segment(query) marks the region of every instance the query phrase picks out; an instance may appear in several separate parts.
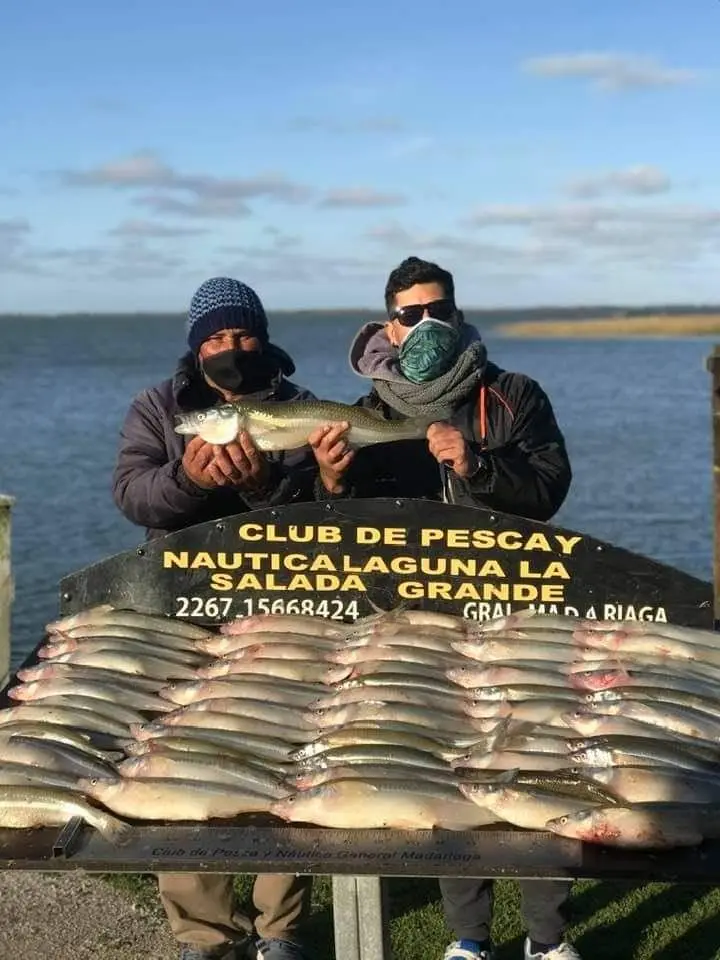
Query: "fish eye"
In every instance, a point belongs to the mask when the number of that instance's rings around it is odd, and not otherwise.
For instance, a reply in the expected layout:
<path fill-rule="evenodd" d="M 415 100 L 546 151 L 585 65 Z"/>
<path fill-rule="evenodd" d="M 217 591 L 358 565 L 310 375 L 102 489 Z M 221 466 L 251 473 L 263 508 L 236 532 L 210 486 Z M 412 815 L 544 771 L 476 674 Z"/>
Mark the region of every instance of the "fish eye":
<path fill-rule="evenodd" d="M 204 413 L 198 413 L 197 416 L 198 421 L 202 421 L 206 418 L 206 414 Z"/>

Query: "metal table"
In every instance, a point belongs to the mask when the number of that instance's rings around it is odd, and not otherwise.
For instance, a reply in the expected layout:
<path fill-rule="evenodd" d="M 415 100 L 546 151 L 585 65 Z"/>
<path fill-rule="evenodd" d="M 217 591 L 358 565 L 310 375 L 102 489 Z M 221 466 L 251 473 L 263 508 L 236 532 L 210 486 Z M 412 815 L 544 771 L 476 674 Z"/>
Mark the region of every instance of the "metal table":
<path fill-rule="evenodd" d="M 614 850 L 557 837 L 551 833 L 489 828 L 469 832 L 370 830 L 333 830 L 304 826 L 269 825 L 260 818 L 247 818 L 227 824 L 137 825 L 126 845 L 115 848 L 81 820 L 72 820 L 64 829 L 0 830 L 0 868 L 12 870 L 157 873 L 177 871 L 256 874 L 266 872 L 332 875 L 336 954 L 337 960 L 386 960 L 389 956 L 386 877 L 481 877 L 626 880 L 720 884 L 720 841 L 707 842 L 696 848 L 654 853 Z"/>

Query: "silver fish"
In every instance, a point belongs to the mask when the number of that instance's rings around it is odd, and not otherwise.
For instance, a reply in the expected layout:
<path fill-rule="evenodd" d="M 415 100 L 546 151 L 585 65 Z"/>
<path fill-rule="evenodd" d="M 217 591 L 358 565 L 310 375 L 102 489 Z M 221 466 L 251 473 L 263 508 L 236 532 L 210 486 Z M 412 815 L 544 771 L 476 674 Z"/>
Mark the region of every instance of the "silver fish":
<path fill-rule="evenodd" d="M 232 674 L 224 678 L 191 681 L 174 683 L 162 688 L 158 694 L 163 698 L 178 705 L 186 705 L 199 700 L 217 698 L 234 697 L 239 700 L 250 699 L 265 699 L 269 702 L 276 702 L 286 706 L 306 706 L 326 688 L 320 684 L 307 684 L 295 681 L 286 681 L 270 678 L 265 680 L 255 675 Z"/>
<path fill-rule="evenodd" d="M 253 660 L 219 660 L 205 668 L 202 672 L 203 677 L 211 679 L 233 675 L 255 675 L 266 679 L 271 677 L 308 683 L 320 683 L 325 675 L 327 664 L 322 661 L 295 660 L 289 661 L 277 658 L 261 657 Z"/>
<path fill-rule="evenodd" d="M 71 663 L 75 665 L 105 668 L 131 675 L 165 680 L 166 684 L 171 680 L 196 679 L 196 672 L 192 666 L 172 663 L 153 655 L 134 652 L 129 652 L 127 648 L 112 647 L 90 652 L 83 648 L 54 656 L 57 662 Z"/>
<path fill-rule="evenodd" d="M 220 634 L 226 636 L 244 636 L 250 633 L 272 634 L 283 633 L 304 634 L 310 637 L 341 638 L 356 626 L 311 615 L 295 614 L 290 615 L 259 614 L 253 616 L 238 618 L 221 625 Z M 201 648 L 212 654 L 214 637 L 200 644 Z M 252 642 L 262 642 L 262 638 L 255 638 Z"/>
<path fill-rule="evenodd" d="M 174 668 L 190 668 L 200 666 L 207 662 L 207 657 L 198 651 L 177 650 L 164 647 L 157 647 L 140 640 L 118 637 L 100 637 L 83 640 L 75 640 L 58 635 L 51 642 L 39 648 L 37 654 L 40 659 L 57 659 L 68 654 L 78 654 L 73 662 L 81 662 L 80 657 L 96 656 L 106 652 L 117 652 L 151 658 L 166 664 L 166 673 L 170 665 Z"/>
<path fill-rule="evenodd" d="M 80 708 L 57 706 L 48 707 L 37 702 L 0 710 L 0 732 L 3 725 L 22 721 L 39 722 L 45 724 L 56 724 L 85 732 L 105 734 L 111 736 L 126 736 L 128 731 L 127 725 L 104 714 Z"/>
<path fill-rule="evenodd" d="M 113 709 L 114 704 L 123 705 L 134 710 L 159 712 L 172 709 L 171 705 L 153 694 L 133 690 L 129 684 L 118 685 L 109 683 L 96 683 L 92 681 L 59 679 L 28 682 L 10 688 L 7 695 L 12 699 L 25 702 L 41 702 L 47 698 L 60 696 L 83 697 L 89 699 L 96 699 L 101 703 L 106 704 L 106 709 Z"/>
<path fill-rule="evenodd" d="M 116 778 L 116 772 L 112 765 L 70 745 L 48 740 L 37 740 L 17 734 L 2 744 L 2 761 L 19 763 L 60 772 L 70 773 L 79 776 L 105 777 Z"/>
<path fill-rule="evenodd" d="M 379 743 L 353 743 L 329 747 L 323 751 L 299 760 L 298 769 L 303 773 L 320 770 L 330 770 L 341 766 L 356 765 L 361 769 L 373 764 L 386 766 L 418 769 L 422 771 L 430 770 L 436 773 L 448 773 L 448 766 L 446 762 L 427 750 L 386 741 Z"/>
<path fill-rule="evenodd" d="M 279 798 L 287 795 L 291 791 L 284 787 L 275 776 L 236 760 L 211 754 L 166 752 L 156 751 L 126 759 L 118 765 L 118 772 L 125 777 L 144 779 L 161 779 L 165 778 L 198 781 L 205 783 L 222 783 L 236 786 L 243 785 L 254 791 L 271 798 Z"/>
<path fill-rule="evenodd" d="M 310 723 L 322 728 L 338 727 L 351 722 L 362 722 L 370 720 L 406 723 L 441 732 L 449 736 L 471 735 L 473 729 L 471 719 L 461 714 L 446 713 L 438 709 L 403 703 L 366 700 L 358 703 L 351 703 L 340 706 L 312 710 L 306 715 Z"/>
<path fill-rule="evenodd" d="M 496 818 L 530 830 L 543 830 L 547 820 L 587 809 L 595 804 L 589 797 L 579 798 L 542 790 L 536 787 L 517 783 L 506 785 L 494 783 L 460 783 L 459 788 L 463 795 L 495 814 Z"/>
<path fill-rule="evenodd" d="M 43 785 L 31 786 L 6 786 L 0 787 L 0 827 L 22 829 L 50 826 L 63 826 L 74 817 L 82 818 L 99 832 L 106 840 L 120 846 L 130 838 L 130 827 L 107 813 L 88 804 L 74 793 Z"/>
<path fill-rule="evenodd" d="M 698 803 L 720 802 L 720 769 L 716 776 L 675 767 L 637 766 L 598 767 L 577 767 L 577 772 L 605 787 L 625 803 L 656 802 L 671 802 Z"/>
<path fill-rule="evenodd" d="M 191 639 L 201 640 L 211 633 L 206 629 L 176 618 L 151 615 L 131 610 L 114 608 L 108 604 L 86 609 L 80 612 L 47 624 L 45 629 L 48 633 L 65 632 L 81 626 L 103 624 L 134 627 L 140 629 L 153 630 Z"/>
<path fill-rule="evenodd" d="M 189 713 L 197 711 L 208 711 L 216 713 L 224 713 L 241 717 L 248 720 L 257 720 L 269 724 L 271 729 L 273 725 L 285 727 L 289 730 L 296 730 L 301 737 L 303 730 L 314 730 L 315 725 L 309 715 L 298 709 L 260 700 L 226 697 L 195 701 L 185 707 L 180 715 L 184 717 Z"/>
<path fill-rule="evenodd" d="M 371 780 L 407 778 L 408 781 L 450 784 L 457 786 L 461 780 L 454 771 L 447 769 L 433 769 L 426 767 L 410 766 L 388 763 L 363 763 L 332 766 L 316 769 L 302 770 L 289 779 L 298 790 L 305 790 L 335 780 L 358 779 L 367 779 Z"/>
<path fill-rule="evenodd" d="M 627 849 L 664 849 L 699 845 L 706 838 L 717 838 L 720 826 L 719 819 L 720 805 L 660 803 L 643 803 L 629 807 L 617 805 L 572 813 L 547 821 L 546 828 L 559 835 L 592 843 Z"/>
<path fill-rule="evenodd" d="M 151 629 L 140 628 L 127 625 L 107 623 L 109 624 L 92 624 L 77 626 L 66 631 L 57 633 L 58 640 L 74 640 L 81 644 L 86 641 L 98 639 L 106 640 L 110 639 L 131 640 L 143 643 L 148 649 L 152 648 L 180 652 L 184 652 L 197 655 L 198 651 L 196 645 L 199 641 L 190 638 Z"/>
<path fill-rule="evenodd" d="M 42 785 L 78 793 L 77 786 L 78 776 L 72 774 L 29 765 L 25 763 L 0 761 L 0 785 L 9 786 L 37 786 Z"/>
<path fill-rule="evenodd" d="M 468 830 L 497 821 L 495 816 L 468 801 L 455 786 L 405 779 L 393 780 L 384 778 L 379 780 L 333 780 L 316 787 L 296 793 L 271 805 L 270 812 L 288 821 L 309 822 L 323 826 L 344 829 L 372 828 Z"/>
<path fill-rule="evenodd" d="M 312 400 L 308 401 L 255 402 L 243 401 L 222 404 L 208 409 L 175 415 L 175 432 L 185 436 L 199 436 L 209 444 L 226 445 L 236 440 L 240 431 L 246 431 L 260 451 L 288 451 L 306 446 L 311 433 L 325 424 L 347 422 L 351 425 L 344 440 L 353 449 L 394 440 L 424 439 L 431 421 L 425 419 L 387 420 L 367 409 L 333 402 Z"/>
<path fill-rule="evenodd" d="M 17 679 L 22 682 L 33 682 L 42 680 L 65 679 L 73 679 L 112 683 L 122 682 L 131 683 L 134 689 L 152 693 L 158 692 L 165 685 L 164 681 L 145 677 L 134 676 L 130 678 L 128 674 L 96 667 L 78 666 L 72 663 L 61 663 L 51 660 L 41 662 L 18 671 L 16 675 Z"/>
<path fill-rule="evenodd" d="M 215 729 L 242 734 L 266 736 L 272 739 L 285 740 L 289 743 L 300 743 L 303 739 L 303 733 L 299 726 L 291 727 L 277 723 L 272 723 L 252 717 L 207 710 L 193 710 L 185 707 L 168 714 L 164 714 L 160 720 L 144 726 L 145 730 L 152 731 L 160 727 L 195 727 L 207 729 Z"/>
<path fill-rule="evenodd" d="M 135 820 L 172 821 L 200 821 L 232 818 L 245 813 L 267 812 L 271 799 L 265 795 L 251 790 L 243 785 L 233 786 L 226 784 L 202 783 L 194 780 L 157 778 L 153 779 L 121 778 L 115 781 L 80 779 L 79 784 L 81 790 L 117 815 Z"/>
<path fill-rule="evenodd" d="M 181 741 L 196 740 L 205 745 L 213 744 L 220 753 L 224 750 L 241 751 L 260 760 L 282 761 L 287 760 L 294 746 L 285 740 L 276 739 L 264 734 L 251 734 L 219 729 L 188 726 L 164 726 L 160 724 L 150 724 L 130 728 L 131 735 L 141 744 L 146 741 L 177 740 Z M 126 746 L 127 752 L 132 753 L 131 747 Z"/>
<path fill-rule="evenodd" d="M 266 651 L 274 646 L 285 647 L 290 645 L 306 647 L 309 652 L 320 650 L 331 651 L 339 638 L 299 632 L 269 632 L 248 632 L 244 633 L 225 633 L 217 634 L 205 641 L 198 642 L 197 647 L 207 654 L 221 657 L 232 656 L 237 659 L 243 656 L 256 656 L 259 649 L 265 650 L 265 656 L 273 656 Z M 249 655 L 244 652 L 253 651 Z"/>

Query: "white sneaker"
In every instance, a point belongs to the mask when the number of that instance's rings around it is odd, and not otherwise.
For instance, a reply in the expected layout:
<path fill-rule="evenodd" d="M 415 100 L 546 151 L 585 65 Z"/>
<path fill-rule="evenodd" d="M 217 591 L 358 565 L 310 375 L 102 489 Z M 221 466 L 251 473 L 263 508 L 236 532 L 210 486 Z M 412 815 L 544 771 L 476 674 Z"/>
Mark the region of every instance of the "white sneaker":
<path fill-rule="evenodd" d="M 531 942 L 529 938 L 526 938 L 524 946 L 524 960 L 583 960 L 578 952 L 571 944 L 564 942 L 550 950 L 549 952 L 535 953 L 531 952 Z"/>
<path fill-rule="evenodd" d="M 494 953 L 490 950 L 479 950 L 479 945 L 475 941 L 467 940 L 458 940 L 448 945 L 444 954 L 443 960 L 494 960 Z"/>

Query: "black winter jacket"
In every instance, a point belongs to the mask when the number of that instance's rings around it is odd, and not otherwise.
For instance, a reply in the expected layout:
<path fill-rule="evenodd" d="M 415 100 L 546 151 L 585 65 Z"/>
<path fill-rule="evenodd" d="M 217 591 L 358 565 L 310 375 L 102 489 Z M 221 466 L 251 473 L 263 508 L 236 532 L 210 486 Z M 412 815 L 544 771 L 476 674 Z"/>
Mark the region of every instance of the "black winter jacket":
<path fill-rule="evenodd" d="M 128 520 L 146 528 L 146 536 L 150 538 L 203 522 L 282 503 L 314 499 L 314 482 L 317 476 L 317 466 L 309 449 L 267 455 L 272 466 L 267 491 L 260 493 L 228 489 L 206 490 L 199 487 L 186 476 L 182 466 L 182 457 L 189 438 L 174 432 L 174 417 L 177 412 L 206 408 L 218 402 L 218 396 L 203 379 L 191 353 L 181 359 L 176 375 L 157 386 L 143 391 L 134 398 L 124 421 L 112 485 L 113 500 Z M 267 399 L 278 401 L 314 399 L 314 395 L 288 380 L 282 380 L 275 394 Z"/>
<path fill-rule="evenodd" d="M 443 473 L 454 503 L 492 509 L 540 521 L 549 521 L 567 497 L 572 477 L 566 445 L 549 399 L 538 383 L 524 375 L 503 370 L 493 363 L 488 363 L 483 381 L 468 401 L 457 410 L 449 422 L 460 429 L 475 452 L 482 455 L 487 467 L 476 477 L 464 480 L 432 458 L 425 440 L 401 441 L 370 446 L 359 450 L 348 472 L 345 492 L 336 496 L 328 492 L 318 477 L 315 490 L 318 499 L 394 497 L 439 500 L 443 495 Z M 390 407 L 373 390 L 355 403 L 378 410 L 388 419 L 402 419 L 402 415 Z"/>

